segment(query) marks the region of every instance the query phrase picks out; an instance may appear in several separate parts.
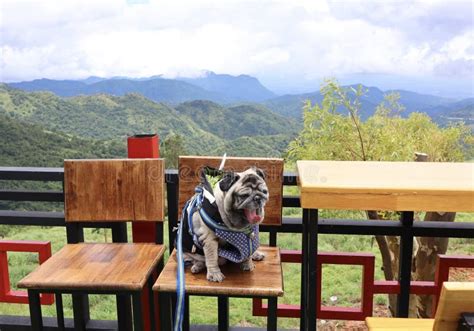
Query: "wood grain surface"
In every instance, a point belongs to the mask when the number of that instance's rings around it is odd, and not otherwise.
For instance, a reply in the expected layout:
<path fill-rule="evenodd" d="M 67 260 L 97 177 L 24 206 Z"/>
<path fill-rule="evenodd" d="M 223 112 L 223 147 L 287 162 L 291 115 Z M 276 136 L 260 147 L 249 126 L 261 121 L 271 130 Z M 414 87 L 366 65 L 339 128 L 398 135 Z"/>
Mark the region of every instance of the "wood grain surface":
<path fill-rule="evenodd" d="M 474 163 L 413 162 L 310 161 L 297 161 L 298 179 L 301 194 L 301 204 L 303 208 L 351 209 L 368 210 L 427 211 L 474 211 Z"/>
<path fill-rule="evenodd" d="M 68 244 L 18 283 L 18 287 L 32 289 L 58 289 L 89 290 L 136 290 L 141 289 L 163 255 L 165 251 L 165 246 L 152 244 L 141 243 L 129 244 L 116 243 L 96 244 L 83 243 L 79 244 Z"/>
<path fill-rule="evenodd" d="M 460 321 L 460 314 L 466 312 L 474 312 L 474 282 L 444 282 L 435 316 L 435 320 L 433 330 L 436 331 L 453 331 L 457 330 L 459 319 Z"/>
<path fill-rule="evenodd" d="M 260 168 L 266 173 L 266 181 L 269 191 L 270 198 L 265 207 L 265 216 L 263 224 L 272 225 L 280 225 L 282 216 L 282 201 L 283 179 L 283 159 L 255 158 L 249 158 L 227 157 L 225 165 L 225 170 L 238 172 L 243 171 L 253 166 Z M 180 213 L 186 201 L 194 195 L 194 189 L 199 183 L 199 174 L 201 169 L 206 166 L 218 168 L 223 158 L 219 157 L 181 156 L 179 158 L 179 213 Z"/>
<path fill-rule="evenodd" d="M 406 318 L 397 318 L 375 317 L 367 317 L 366 322 L 369 331 L 433 331 L 434 319 L 428 319 Z"/>
<path fill-rule="evenodd" d="M 164 217 L 164 161 L 160 159 L 118 159 L 114 160 L 65 160 L 64 164 L 65 216 L 66 222 L 94 221 L 162 221 Z"/>
<path fill-rule="evenodd" d="M 185 279 L 186 277 L 186 292 L 189 294 L 243 296 L 261 296 L 274 297 L 283 295 L 283 284 L 282 273 L 279 249 L 276 247 L 261 247 L 259 250 L 265 253 L 267 257 L 262 261 L 255 261 L 256 268 L 250 272 L 241 270 L 239 264 L 228 263 L 220 268 L 226 277 L 221 283 L 211 282 L 206 279 L 206 272 L 204 271 L 198 274 L 192 274 L 190 268 L 186 268 Z M 176 292 L 176 276 L 177 270 L 176 253 L 174 250 L 164 269 L 153 287 L 154 291 L 172 292 Z"/>

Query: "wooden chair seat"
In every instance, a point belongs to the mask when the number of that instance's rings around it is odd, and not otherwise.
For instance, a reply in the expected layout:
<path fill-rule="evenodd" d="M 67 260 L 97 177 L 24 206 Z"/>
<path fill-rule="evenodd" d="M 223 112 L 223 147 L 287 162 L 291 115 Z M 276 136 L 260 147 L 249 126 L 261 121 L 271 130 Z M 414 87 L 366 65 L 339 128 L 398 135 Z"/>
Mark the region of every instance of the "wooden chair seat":
<path fill-rule="evenodd" d="M 283 296 L 283 282 L 279 248 L 275 247 L 261 247 L 258 249 L 266 255 L 264 260 L 260 261 L 255 261 L 256 268 L 250 272 L 241 270 L 239 264 L 228 263 L 220 268 L 226 277 L 222 283 L 211 282 L 207 280 L 205 271 L 197 274 L 191 273 L 190 268 L 186 268 L 185 276 L 186 282 L 186 293 L 192 295 L 211 295 L 216 296 L 220 295 L 235 296 L 251 296 L 274 297 Z M 176 253 L 174 250 L 155 284 L 153 290 L 161 292 L 176 292 L 176 280 L 177 270 Z"/>
<path fill-rule="evenodd" d="M 161 259 L 165 251 L 165 245 L 147 244 L 108 243 L 104 244 L 81 243 L 67 245 L 18 283 L 18 287 L 30 289 L 69 290 L 105 290 L 109 291 L 122 290 L 139 290 L 143 288 L 151 273 Z"/>

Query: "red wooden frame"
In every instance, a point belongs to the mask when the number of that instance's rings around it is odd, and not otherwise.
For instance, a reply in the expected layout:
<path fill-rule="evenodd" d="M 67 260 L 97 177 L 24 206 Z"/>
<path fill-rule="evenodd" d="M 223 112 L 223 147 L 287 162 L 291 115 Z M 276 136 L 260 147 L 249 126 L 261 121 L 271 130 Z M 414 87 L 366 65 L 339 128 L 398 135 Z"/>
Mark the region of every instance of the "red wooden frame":
<path fill-rule="evenodd" d="M 38 253 L 39 260 L 39 264 L 44 263 L 51 255 L 51 243 L 42 241 L 24 241 L 2 240 L 0 242 L 0 302 L 26 304 L 28 304 L 28 296 L 27 291 L 11 290 L 10 284 L 9 271 L 7 252 L 34 252 Z M 54 294 L 40 294 L 40 301 L 42 305 L 50 305 L 54 303 Z"/>
<path fill-rule="evenodd" d="M 348 253 L 336 252 L 326 253 L 320 252 L 318 255 L 317 300 L 317 310 L 318 318 L 327 319 L 350 320 L 363 320 L 367 317 L 372 315 L 374 294 L 398 294 L 400 290 L 400 286 L 398 281 L 374 281 L 374 273 L 375 257 L 373 254 L 357 253 Z M 361 308 L 347 307 L 333 307 L 321 306 L 321 290 L 322 268 L 322 264 L 363 265 L 362 296 L 362 300 Z M 466 268 L 474 268 L 474 256 L 455 256 L 439 255 L 437 261 L 435 281 L 412 281 L 411 286 L 410 293 L 422 295 L 433 295 L 436 308 L 436 299 L 439 297 L 443 282 L 449 280 L 449 269 L 453 267 Z M 300 318 L 300 305 L 279 304 L 277 313 L 279 317 Z M 288 263 L 301 263 L 302 258 L 301 251 L 297 251 L 281 250 L 281 261 Z M 267 316 L 268 312 L 268 305 L 263 303 L 262 299 L 253 298 L 253 316 Z"/>

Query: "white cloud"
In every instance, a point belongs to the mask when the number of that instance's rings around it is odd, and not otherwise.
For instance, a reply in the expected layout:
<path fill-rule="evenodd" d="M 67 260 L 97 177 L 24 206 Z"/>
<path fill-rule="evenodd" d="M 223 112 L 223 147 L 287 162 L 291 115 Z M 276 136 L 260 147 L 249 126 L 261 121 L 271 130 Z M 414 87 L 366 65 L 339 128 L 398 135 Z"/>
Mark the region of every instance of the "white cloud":
<path fill-rule="evenodd" d="M 61 1 L 45 0 L 31 1 L 3 0 L 1 4 L 0 35 L 0 81 L 24 80 L 44 77 L 55 78 L 79 78 L 91 75 L 110 76 L 118 75 L 143 76 L 162 74 L 169 76 L 199 74 L 203 69 L 234 74 L 248 73 L 264 79 L 313 80 L 324 76 L 363 72 L 429 75 L 472 74 L 473 48 L 472 27 L 472 4 L 468 2 L 455 3 L 429 2 L 371 2 L 270 1 L 172 1 L 77 0 Z"/>

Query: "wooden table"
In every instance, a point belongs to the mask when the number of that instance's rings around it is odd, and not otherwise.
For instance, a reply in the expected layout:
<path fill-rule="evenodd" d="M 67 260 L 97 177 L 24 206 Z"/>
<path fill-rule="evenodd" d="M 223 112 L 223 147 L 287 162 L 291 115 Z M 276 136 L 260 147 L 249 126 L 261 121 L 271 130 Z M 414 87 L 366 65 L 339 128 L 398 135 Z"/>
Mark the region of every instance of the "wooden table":
<path fill-rule="evenodd" d="M 303 254 L 301 300 L 301 330 L 316 330 L 316 271 L 318 209 L 377 210 L 402 211 L 401 224 L 409 231 L 413 223 L 414 211 L 474 211 L 474 163 L 384 162 L 338 161 L 298 161 L 297 165 L 301 202 L 303 210 L 302 250 Z M 399 278 L 401 290 L 397 309 L 401 317 L 407 317 L 411 268 L 410 263 L 401 264 Z M 401 245 L 401 261 L 406 253 L 411 257 L 413 246 L 413 240 L 402 240 Z"/>

